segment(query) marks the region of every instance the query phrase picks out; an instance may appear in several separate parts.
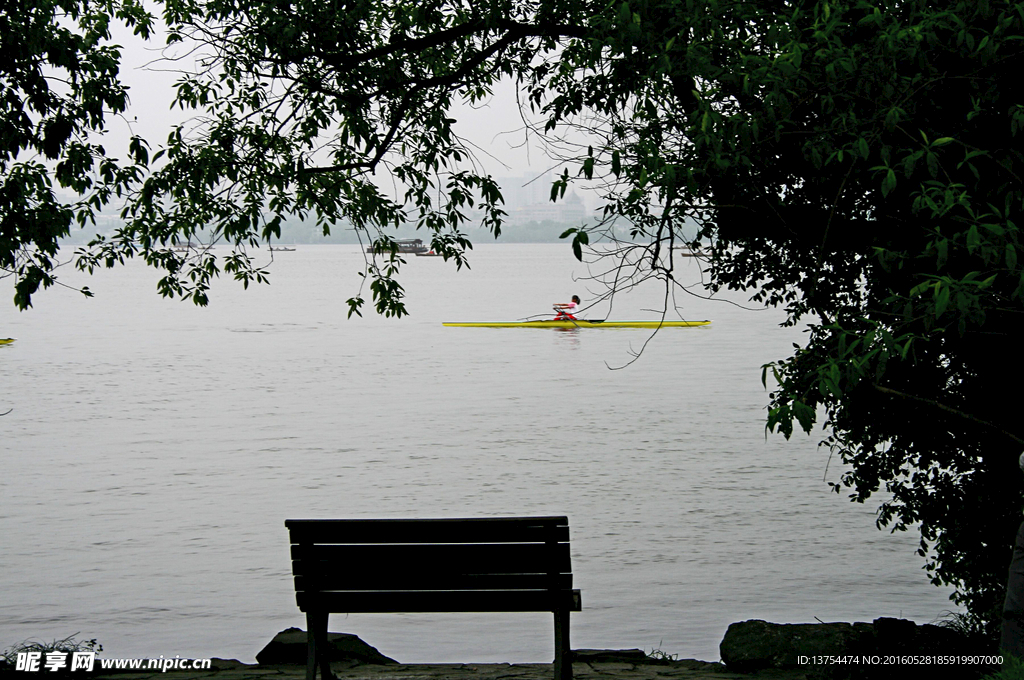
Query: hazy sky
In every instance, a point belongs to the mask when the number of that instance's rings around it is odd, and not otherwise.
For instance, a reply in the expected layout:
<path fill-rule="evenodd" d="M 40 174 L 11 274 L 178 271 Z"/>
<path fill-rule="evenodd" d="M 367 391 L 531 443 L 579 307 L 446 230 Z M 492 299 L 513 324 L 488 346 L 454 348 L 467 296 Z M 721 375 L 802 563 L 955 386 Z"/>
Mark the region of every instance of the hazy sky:
<path fill-rule="evenodd" d="M 170 108 L 173 97 L 173 86 L 181 74 L 174 70 L 189 66 L 191 62 L 176 63 L 161 59 L 165 36 L 161 33 L 146 43 L 122 27 L 115 35 L 115 40 L 123 46 L 122 81 L 129 86 L 131 106 L 126 120 L 110 121 L 109 130 L 113 140 L 112 148 L 119 148 L 130 135 L 130 130 L 146 139 L 155 150 L 164 142 L 172 126 L 191 117 L 193 113 Z M 493 176 L 521 176 L 528 173 L 542 174 L 556 164 L 536 144 L 524 145 L 523 122 L 516 102 L 514 85 L 509 81 L 502 81 L 490 102 L 478 108 L 458 104 L 451 115 L 458 120 L 457 132 L 477 147 L 477 158 Z"/>

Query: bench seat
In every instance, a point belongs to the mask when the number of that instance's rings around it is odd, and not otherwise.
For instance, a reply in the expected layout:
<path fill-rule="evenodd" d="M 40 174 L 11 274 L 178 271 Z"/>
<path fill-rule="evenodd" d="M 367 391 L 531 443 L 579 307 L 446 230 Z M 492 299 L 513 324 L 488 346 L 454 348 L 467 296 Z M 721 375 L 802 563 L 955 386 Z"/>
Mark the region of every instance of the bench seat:
<path fill-rule="evenodd" d="M 569 646 L 569 612 L 581 610 L 580 590 L 573 589 L 567 517 L 501 517 L 457 519 L 288 520 L 297 605 L 307 616 L 308 641 L 307 680 L 314 680 L 318 667 L 324 680 L 332 678 L 326 651 L 327 625 L 329 613 L 463 612 L 553 612 L 555 633 L 554 680 L 572 680 L 572 667 Z"/>

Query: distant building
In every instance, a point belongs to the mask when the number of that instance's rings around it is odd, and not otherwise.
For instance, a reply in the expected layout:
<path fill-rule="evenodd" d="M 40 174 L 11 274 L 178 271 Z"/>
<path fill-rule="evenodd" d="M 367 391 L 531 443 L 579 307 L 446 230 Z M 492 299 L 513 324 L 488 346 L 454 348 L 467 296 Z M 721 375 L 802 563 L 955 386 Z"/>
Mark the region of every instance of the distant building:
<path fill-rule="evenodd" d="M 535 205 L 550 202 L 550 197 L 552 178 L 550 172 L 540 176 L 526 174 L 520 177 L 496 177 L 495 179 L 501 188 L 506 208 L 510 212 L 509 208 L 516 208 Z"/>
<path fill-rule="evenodd" d="M 532 222 L 550 222 L 562 224 L 578 224 L 587 218 L 589 213 L 582 199 L 573 190 L 563 199 L 554 202 L 550 201 L 552 178 L 550 172 L 540 176 L 525 175 L 521 177 L 506 177 L 496 178 L 505 200 L 504 209 L 508 214 L 507 221 L 509 225 L 526 224 Z"/>
<path fill-rule="evenodd" d="M 536 203 L 532 204 L 506 207 L 509 224 L 523 224 L 531 222 L 548 222 L 579 224 L 588 216 L 586 208 L 581 199 L 575 192 L 571 192 L 565 199 L 557 202 Z"/>

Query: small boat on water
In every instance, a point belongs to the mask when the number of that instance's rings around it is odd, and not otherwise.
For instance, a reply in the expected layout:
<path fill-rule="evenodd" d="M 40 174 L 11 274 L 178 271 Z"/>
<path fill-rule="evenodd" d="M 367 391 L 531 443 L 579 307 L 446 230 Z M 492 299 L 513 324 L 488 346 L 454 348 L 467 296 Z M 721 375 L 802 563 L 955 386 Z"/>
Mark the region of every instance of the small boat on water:
<path fill-rule="evenodd" d="M 13 343 L 16 340 L 13 338 L 0 338 L 0 345 L 5 345 Z"/>
<path fill-rule="evenodd" d="M 580 328 L 631 328 L 654 329 L 669 327 L 694 327 L 710 325 L 711 320 L 685 321 L 658 320 L 652 321 L 631 321 L 568 319 L 549 319 L 547 320 L 498 322 L 443 322 L 443 326 L 452 327 L 524 328 L 561 328 L 565 329 Z"/>
<path fill-rule="evenodd" d="M 186 244 L 176 244 L 171 247 L 176 252 L 189 252 L 193 250 L 213 250 L 214 244 L 194 243 L 190 241 Z"/>
<path fill-rule="evenodd" d="M 271 246 L 270 249 L 271 252 L 293 252 L 296 250 L 294 247 L 282 246 Z"/>
<path fill-rule="evenodd" d="M 693 250 L 687 247 L 677 246 L 673 247 L 674 255 L 680 257 L 704 257 L 704 253 L 699 250 Z"/>
<path fill-rule="evenodd" d="M 394 242 L 397 247 L 397 252 L 401 254 L 414 254 L 418 255 L 427 253 L 431 250 L 423 243 L 422 239 L 395 239 Z M 375 253 L 382 253 L 386 251 L 379 242 L 378 244 L 372 244 L 366 248 L 366 252 Z"/>

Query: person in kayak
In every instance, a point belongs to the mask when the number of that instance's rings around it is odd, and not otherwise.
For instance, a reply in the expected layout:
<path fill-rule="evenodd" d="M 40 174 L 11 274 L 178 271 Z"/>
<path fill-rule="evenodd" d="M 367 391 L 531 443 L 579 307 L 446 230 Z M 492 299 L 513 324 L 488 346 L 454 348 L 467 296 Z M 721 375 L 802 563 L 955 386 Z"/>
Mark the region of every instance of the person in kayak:
<path fill-rule="evenodd" d="M 555 320 L 576 320 L 576 317 L 573 312 L 576 312 L 581 301 L 577 295 L 573 295 L 570 303 L 554 303 L 553 308 L 556 313 Z"/>

